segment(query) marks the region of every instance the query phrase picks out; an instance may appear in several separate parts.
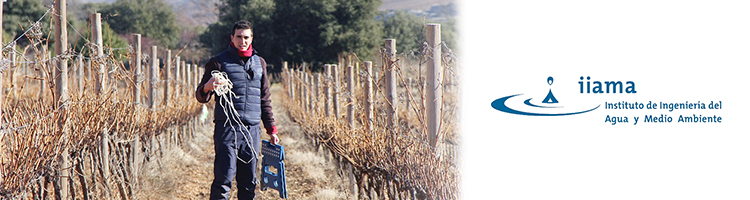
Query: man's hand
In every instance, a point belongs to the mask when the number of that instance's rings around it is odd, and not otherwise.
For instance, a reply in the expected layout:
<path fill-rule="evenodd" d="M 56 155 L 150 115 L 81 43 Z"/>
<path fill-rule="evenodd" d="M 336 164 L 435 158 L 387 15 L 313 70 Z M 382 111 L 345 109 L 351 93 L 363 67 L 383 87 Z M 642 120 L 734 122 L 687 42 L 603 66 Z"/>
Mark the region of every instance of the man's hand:
<path fill-rule="evenodd" d="M 270 140 L 271 144 L 277 145 L 278 144 L 280 140 L 277 135 L 278 131 L 277 132 L 277 128 L 275 125 L 265 129 L 267 133 L 270 137 Z"/>
<path fill-rule="evenodd" d="M 277 135 L 278 134 L 271 134 L 270 136 L 270 140 L 271 144 L 278 145 L 278 144 L 280 140 Z"/>
<path fill-rule="evenodd" d="M 224 82 L 220 82 L 222 81 L 217 80 L 213 77 L 211 77 L 203 87 L 203 92 L 206 93 L 210 92 L 210 91 L 214 90 L 222 85 L 227 84 Z"/>

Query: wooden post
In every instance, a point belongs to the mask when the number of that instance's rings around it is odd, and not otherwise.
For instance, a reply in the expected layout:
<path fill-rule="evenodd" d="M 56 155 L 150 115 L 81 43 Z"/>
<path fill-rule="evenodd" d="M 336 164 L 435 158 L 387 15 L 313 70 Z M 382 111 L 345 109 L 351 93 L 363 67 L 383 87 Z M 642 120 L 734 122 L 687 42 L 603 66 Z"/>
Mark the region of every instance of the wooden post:
<path fill-rule="evenodd" d="M 354 76 L 354 69 L 352 65 L 347 65 L 346 75 L 347 89 L 348 93 L 347 104 L 348 102 L 347 109 L 347 120 L 350 128 L 354 128 L 354 83 L 355 85 Z"/>
<path fill-rule="evenodd" d="M 288 74 L 289 79 L 288 81 L 289 85 L 289 89 L 288 91 L 291 99 L 292 99 L 293 102 L 295 98 L 295 83 L 296 85 L 295 76 L 295 70 L 293 67 L 289 69 Z"/>
<path fill-rule="evenodd" d="M 174 79 L 175 87 L 174 85 L 175 93 L 175 99 L 179 98 L 179 93 L 181 85 L 178 83 L 180 83 L 179 81 L 181 78 L 181 58 L 180 56 L 176 56 L 175 68 L 174 73 Z"/>
<path fill-rule="evenodd" d="M 314 114 L 315 114 L 315 108 L 316 110 L 315 101 L 315 93 L 316 87 L 315 82 L 315 78 L 311 70 L 311 72 L 307 74 L 308 80 L 308 101 L 310 109 L 309 113 Z"/>
<path fill-rule="evenodd" d="M 55 67 L 55 73 L 56 81 L 55 85 L 56 89 L 56 93 L 54 96 L 54 101 L 57 108 L 59 108 L 62 113 L 65 113 L 67 108 L 68 94 L 68 62 L 66 58 L 62 56 L 63 52 L 67 51 L 67 12 L 66 10 L 67 4 L 66 0 L 55 0 L 55 13 L 58 14 L 54 17 L 55 29 L 55 52 L 58 57 L 57 62 L 57 67 Z M 58 193 L 60 199 L 68 199 L 69 195 L 70 185 L 69 186 L 70 177 L 69 173 L 71 164 L 67 147 L 64 147 L 59 158 L 58 173 Z M 59 129 L 58 131 L 63 140 L 67 140 L 68 136 L 68 132 L 66 128 L 66 118 L 64 114 L 58 121 Z M 67 143 L 63 141 L 63 145 Z"/>
<path fill-rule="evenodd" d="M 68 61 L 64 56 L 60 56 L 68 49 L 68 33 L 67 4 L 66 0 L 55 0 L 55 13 L 58 14 L 54 17 L 55 29 L 55 55 L 58 57 L 55 69 L 55 89 L 56 91 L 54 96 L 55 102 L 55 107 L 59 108 L 62 113 L 65 113 L 67 109 L 68 93 Z M 67 147 L 64 147 L 60 153 L 58 169 L 58 177 L 57 181 L 59 198 L 64 199 L 69 198 L 70 184 L 70 154 Z M 60 117 L 58 122 L 59 128 L 58 132 L 62 136 L 63 140 L 67 140 L 68 136 L 68 132 L 66 128 L 66 117 Z"/>
<path fill-rule="evenodd" d="M 196 79 L 197 65 L 193 63 L 191 63 L 188 68 L 189 72 L 188 78 L 190 76 L 188 89 L 187 93 L 192 95 L 195 90 Z"/>
<path fill-rule="evenodd" d="M 388 125 L 392 130 L 396 130 L 398 124 L 397 119 L 396 84 L 395 68 L 396 56 L 396 43 L 395 39 L 385 39 L 385 46 L 387 53 L 386 58 L 387 58 L 384 75 L 385 77 L 385 89 L 386 101 L 387 121 Z"/>
<path fill-rule="evenodd" d="M 326 64 L 324 65 L 325 69 L 325 77 L 324 92 L 326 97 L 324 102 L 325 108 L 326 117 L 330 117 L 331 113 L 330 111 L 331 91 L 330 85 L 331 81 L 331 66 L 330 64 Z"/>
<path fill-rule="evenodd" d="M 443 69 L 441 62 L 442 55 L 441 54 L 441 49 L 440 24 L 427 24 L 427 38 L 429 59 L 427 61 L 427 78 L 426 87 L 427 91 L 426 104 L 426 118 L 428 134 L 428 141 L 433 148 L 437 148 L 437 145 L 439 137 L 438 135 L 441 121 L 440 118 L 442 107 L 442 83 L 441 85 Z"/>
<path fill-rule="evenodd" d="M 54 17 L 55 29 L 55 55 L 59 57 L 56 64 L 55 71 L 55 89 L 56 91 L 54 97 L 55 107 L 59 108 L 63 114 L 66 110 L 68 98 L 68 61 L 61 55 L 68 49 L 67 12 L 66 0 L 55 0 L 55 13 L 58 14 Z M 58 187 L 56 192 L 61 200 L 69 198 L 70 184 L 70 154 L 67 147 L 63 147 L 62 151 L 58 160 L 57 176 L 59 177 L 56 184 Z M 67 140 L 68 136 L 68 132 L 66 128 L 66 117 L 60 117 L 58 122 L 59 128 L 58 133 L 62 136 L 63 140 Z"/>
<path fill-rule="evenodd" d="M 105 127 L 101 135 L 100 142 L 100 149 L 101 167 L 102 165 L 101 172 L 104 179 L 104 185 L 108 185 L 106 180 L 110 177 L 109 162 L 109 137 L 108 128 Z"/>
<path fill-rule="evenodd" d="M 195 91 L 195 88 L 197 84 L 197 81 L 196 81 L 198 69 L 197 64 L 194 64 L 193 62 L 191 69 L 191 86 L 190 91 Z"/>
<path fill-rule="evenodd" d="M 289 83 L 290 91 L 290 95 L 293 102 L 295 99 L 295 86 L 296 82 L 295 78 L 295 74 L 294 74 L 296 70 L 292 69 L 291 69 L 289 74 L 290 76 L 290 85 Z"/>
<path fill-rule="evenodd" d="M 84 68 L 83 55 L 79 54 L 77 58 L 78 67 L 77 68 L 77 83 L 79 96 L 83 96 L 84 88 Z"/>
<path fill-rule="evenodd" d="M 303 71 L 304 85 L 304 89 L 305 88 L 303 91 L 304 95 L 303 94 L 304 101 L 304 105 L 306 113 L 310 113 L 310 85 L 309 83 L 310 79 L 308 74 L 306 73 L 308 72 Z"/>
<path fill-rule="evenodd" d="M 190 86 L 189 91 L 195 91 L 195 87 L 197 82 L 196 81 L 196 76 L 198 68 L 197 69 L 197 64 L 192 63 L 190 68 Z"/>
<path fill-rule="evenodd" d="M 180 78 L 181 89 L 181 93 L 178 95 L 184 95 L 183 93 L 187 91 L 186 80 L 187 80 L 186 69 L 187 65 L 186 64 L 186 59 L 182 61 L 181 60 L 180 66 L 181 64 L 180 71 L 181 75 L 180 73 L 181 80 Z"/>
<path fill-rule="evenodd" d="M 185 62 L 185 79 L 184 79 L 186 87 L 185 92 L 188 92 L 191 86 L 191 69 L 192 65 Z"/>
<path fill-rule="evenodd" d="M 301 69 L 298 73 L 299 80 L 298 84 L 299 94 L 299 102 L 302 107 L 303 107 L 307 106 L 303 103 L 305 103 L 306 94 L 305 81 L 305 72 L 302 70 Z"/>
<path fill-rule="evenodd" d="M 15 44 L 11 47 L 10 54 L 10 62 L 9 69 L 5 69 L 10 71 L 10 91 L 12 96 L 16 97 L 17 91 L 18 90 L 15 86 L 15 76 L 16 68 L 19 66 L 16 64 L 17 60 L 16 50 L 16 46 Z M 3 73 L 0 73 L 0 83 L 2 83 L 2 77 Z M 0 60 L 2 60 L 4 56 L 0 55 Z M 0 91 L 0 96 L 3 96 L 3 93 Z M 0 86 L 0 90 L 2 90 L 3 90 L 1 84 Z M 2 44 L 2 40 L 0 38 L 0 44 Z M 2 23 L 0 21 L 0 29 Z M 0 31 L 0 35 L 2 35 L 2 31 Z M 0 104 L 2 104 L 2 100 L 0 100 Z M 0 121 L 0 126 L 1 128 L 2 124 Z M 0 111 L 2 107 L 3 106 L 0 106 Z M 1 10 L 2 6 L 0 6 Z M 1 12 L 0 10 L 0 14 L 1 16 Z M 0 16 L 0 20 L 2 20 L 1 18 Z M 1 113 L 0 116 L 1 118 Z M 2 176 L 1 174 L 0 177 Z"/>
<path fill-rule="evenodd" d="M 177 95 L 182 95 L 182 92 L 185 92 L 186 90 L 186 86 L 185 82 L 187 77 L 186 76 L 186 63 L 184 60 L 179 63 L 180 67 L 180 79 L 181 93 L 179 94 Z"/>
<path fill-rule="evenodd" d="M 142 91 L 141 100 L 141 101 L 144 105 L 144 107 L 148 108 L 148 98 L 150 91 L 149 92 L 150 85 L 149 80 L 151 76 L 150 65 L 151 62 L 149 61 L 148 57 L 151 57 L 147 55 L 150 55 L 143 52 L 142 51 L 143 55 L 141 67 L 142 72 L 141 81 L 143 85 L 141 85 L 146 87 L 145 91 Z"/>
<path fill-rule="evenodd" d="M 350 54 L 347 55 L 343 58 L 347 59 L 345 61 L 346 65 L 344 66 L 352 66 L 352 55 Z"/>
<path fill-rule="evenodd" d="M 135 70 L 134 79 L 135 85 L 134 83 L 133 94 L 133 103 L 137 106 L 140 102 L 140 92 L 142 77 L 142 71 L 141 67 L 142 61 L 141 54 L 142 56 L 141 47 L 141 34 L 133 34 L 135 43 L 134 45 L 136 53 L 135 54 L 133 62 L 135 64 L 134 68 Z"/>
<path fill-rule="evenodd" d="M 287 61 L 283 61 L 282 64 L 282 75 L 283 73 L 285 77 L 281 80 L 283 80 L 283 84 L 285 87 L 288 96 L 291 96 L 289 92 L 290 91 L 289 88 L 290 88 L 289 83 L 288 66 Z"/>
<path fill-rule="evenodd" d="M 294 71 L 295 77 L 294 84 L 293 84 L 295 88 L 295 94 L 292 96 L 296 97 L 293 99 L 296 100 L 296 103 L 300 103 L 302 96 L 301 98 L 301 94 L 303 90 L 301 87 L 301 73 L 299 69 L 295 69 Z"/>
<path fill-rule="evenodd" d="M 380 99 L 379 98 L 377 94 L 381 89 L 381 84 L 379 72 L 374 72 L 373 75 L 373 81 L 375 93 L 373 97 L 376 99 Z"/>
<path fill-rule="evenodd" d="M 299 81 L 298 82 L 299 100 L 300 104 L 304 104 L 306 90 L 304 86 L 305 82 L 304 78 L 305 74 L 306 63 L 303 62 L 300 67 L 300 69 L 298 72 Z"/>
<path fill-rule="evenodd" d="M 189 93 L 192 87 L 192 82 L 193 74 L 192 76 L 193 70 L 193 64 L 188 63 L 190 62 L 184 61 L 186 62 L 185 69 L 185 75 L 186 79 L 185 80 L 186 84 L 186 88 L 185 92 L 186 94 Z"/>
<path fill-rule="evenodd" d="M 60 14 L 55 17 L 55 55 L 60 57 L 57 60 L 57 66 L 55 69 L 55 77 L 57 78 L 55 86 L 57 91 L 55 97 L 55 101 L 58 107 L 64 107 L 65 102 L 68 101 L 68 60 L 61 56 L 68 48 L 68 35 L 67 8 L 67 0 L 56 0 L 55 3 L 57 9 L 56 13 Z"/>
<path fill-rule="evenodd" d="M 312 71 L 311 70 L 308 74 L 307 72 L 308 84 L 308 104 L 310 108 L 310 113 L 314 113 L 315 105 L 314 101 L 315 97 L 314 94 L 315 86 L 315 82 L 314 77 L 312 73 Z"/>
<path fill-rule="evenodd" d="M 188 91 L 187 88 L 187 81 L 188 79 L 187 74 L 187 70 L 186 59 L 182 61 L 181 62 L 181 83 L 183 90 L 182 88 L 181 93 L 185 93 Z M 179 95 L 183 95 L 185 94 L 181 94 Z"/>
<path fill-rule="evenodd" d="M 339 92 L 339 80 L 338 69 L 338 65 L 334 64 L 333 66 L 332 64 L 333 86 L 333 99 L 332 97 L 333 103 L 333 114 L 336 119 L 340 118 L 339 117 L 339 98 L 338 100 Z"/>
<path fill-rule="evenodd" d="M 305 73 L 303 69 L 302 69 L 297 72 L 298 74 L 298 83 L 297 81 L 298 86 L 297 87 L 298 91 L 299 103 L 303 105 L 304 101 L 306 89 L 304 86 L 304 79 Z M 304 67 L 304 66 L 305 65 L 301 66 Z"/>
<path fill-rule="evenodd" d="M 312 76 L 310 73 L 312 72 L 306 72 L 304 73 L 305 79 L 305 89 L 306 87 L 305 96 L 306 100 L 305 101 L 306 105 L 308 108 L 308 112 L 309 114 L 311 109 L 312 111 L 312 104 L 311 106 L 312 100 Z"/>
<path fill-rule="evenodd" d="M 150 73 L 151 74 L 150 78 L 149 97 L 149 108 L 153 110 L 155 108 L 156 100 L 157 85 L 159 77 L 157 76 L 159 75 L 158 71 L 159 65 L 157 55 L 158 57 L 157 46 L 152 46 L 151 50 L 152 50 L 151 60 L 152 60 L 151 64 Z"/>
<path fill-rule="evenodd" d="M 193 68 L 192 64 L 186 64 L 186 69 L 185 67 L 186 75 L 186 80 L 185 78 L 186 84 L 186 93 L 189 92 L 192 87 L 192 76 Z"/>
<path fill-rule="evenodd" d="M 130 147 L 131 149 L 130 154 L 131 152 L 130 156 L 132 160 L 131 165 L 132 163 L 131 170 L 131 178 L 133 187 L 139 183 L 138 179 L 140 172 L 140 163 L 142 159 L 142 149 L 141 138 L 137 133 L 136 136 L 134 140 L 129 143 L 131 143 Z"/>
<path fill-rule="evenodd" d="M 166 54 L 166 64 L 164 67 L 165 76 L 164 79 L 164 96 L 163 105 L 166 107 L 168 105 L 169 95 L 169 90 L 170 84 L 171 74 L 170 68 L 172 64 L 171 59 L 171 50 L 167 50 Z"/>
<path fill-rule="evenodd" d="M 365 102 L 367 122 L 367 130 L 371 131 L 372 129 L 373 131 L 373 116 L 374 118 L 373 109 L 373 93 L 372 95 L 373 90 L 373 86 L 372 67 L 372 62 L 370 61 L 365 61 L 364 64 L 365 69 L 367 74 L 366 75 L 365 80 L 366 78 L 365 85 Z"/>
<path fill-rule="evenodd" d="M 4 128 L 4 124 L 2 120 L 3 119 L 2 114 L 3 107 L 2 106 L 4 99 L 3 99 L 5 95 L 3 94 L 3 90 L 4 90 L 1 83 L 3 82 L 3 73 L 0 72 L 0 129 Z M 3 2 L 5 1 L 0 1 L 0 44 L 4 44 L 2 40 L 3 30 L 2 18 L 3 14 L 2 9 L 3 11 Z M 1 52 L 0 53 L 0 60 L 3 60 L 4 58 Z"/>
<path fill-rule="evenodd" d="M 300 87 L 300 74 L 298 69 L 293 69 L 292 72 L 294 78 L 291 80 L 293 81 L 292 84 L 294 93 L 292 95 L 293 98 L 292 99 L 294 103 L 299 103 L 300 95 L 302 89 Z"/>
<path fill-rule="evenodd" d="M 195 92 L 195 88 L 198 87 L 198 82 L 201 80 L 198 77 L 199 73 L 198 72 L 198 64 L 193 64 L 193 76 L 192 74 L 193 80 L 193 84 L 191 86 L 190 91 Z"/>
<path fill-rule="evenodd" d="M 186 76 L 185 73 L 185 69 L 186 65 L 184 60 L 177 63 L 180 67 L 179 70 L 179 78 L 178 83 L 180 86 L 180 94 L 177 95 L 182 95 L 181 93 L 184 92 L 185 88 L 185 80 Z"/>
<path fill-rule="evenodd" d="M 314 105 L 315 103 L 315 109 L 316 113 L 319 113 L 319 100 L 324 98 L 319 98 L 320 96 L 320 86 L 322 82 L 321 75 L 321 73 L 316 73 L 315 76 L 315 94 L 314 99 L 315 97 Z"/>
<path fill-rule="evenodd" d="M 96 90 L 97 94 L 101 95 L 106 91 L 107 77 L 108 77 L 106 67 L 104 64 L 103 38 L 102 34 L 101 17 L 101 13 L 94 13 L 90 15 L 91 27 L 91 37 L 95 44 L 92 49 L 93 56 L 92 62 L 98 65 L 98 81 L 96 86 Z M 140 45 L 137 50 L 140 51 Z"/>
<path fill-rule="evenodd" d="M 194 70 L 194 64 L 187 64 L 187 61 L 186 63 L 186 75 L 187 79 L 186 81 L 187 83 L 186 94 L 193 90 L 193 84 L 194 74 L 193 76 Z"/>
<path fill-rule="evenodd" d="M 301 104 L 303 100 L 303 90 L 304 92 L 303 83 L 304 79 L 302 75 L 303 75 L 301 69 L 295 69 L 294 72 L 295 80 L 294 84 L 293 84 L 295 88 L 295 92 L 294 96 L 296 101 L 296 103 Z"/>

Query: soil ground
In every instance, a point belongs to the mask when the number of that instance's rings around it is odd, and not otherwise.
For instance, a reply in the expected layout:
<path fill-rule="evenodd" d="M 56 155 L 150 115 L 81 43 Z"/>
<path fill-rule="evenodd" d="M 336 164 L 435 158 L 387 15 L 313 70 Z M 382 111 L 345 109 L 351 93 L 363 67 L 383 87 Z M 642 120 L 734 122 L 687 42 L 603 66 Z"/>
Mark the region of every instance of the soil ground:
<path fill-rule="evenodd" d="M 213 175 L 214 150 L 213 145 L 213 123 L 209 120 L 199 126 L 194 139 L 179 147 L 168 149 L 163 149 L 163 155 L 144 164 L 139 188 L 133 199 L 208 199 Z M 281 104 L 280 99 L 275 99 L 272 103 L 275 117 L 281 140 L 280 144 L 284 146 L 286 155 L 285 161 L 288 199 L 352 199 L 348 187 L 348 179 L 341 175 L 334 160 L 316 147 L 312 142 L 301 130 L 298 124 L 291 121 L 286 110 Z M 271 189 L 262 192 L 259 187 L 256 191 L 256 199 L 280 199 L 278 191 Z M 278 94 L 282 93 L 281 85 L 276 84 L 271 87 L 272 94 Z M 236 199 L 236 188 L 233 188 L 232 199 Z M 262 139 L 267 140 L 268 136 L 263 134 Z"/>

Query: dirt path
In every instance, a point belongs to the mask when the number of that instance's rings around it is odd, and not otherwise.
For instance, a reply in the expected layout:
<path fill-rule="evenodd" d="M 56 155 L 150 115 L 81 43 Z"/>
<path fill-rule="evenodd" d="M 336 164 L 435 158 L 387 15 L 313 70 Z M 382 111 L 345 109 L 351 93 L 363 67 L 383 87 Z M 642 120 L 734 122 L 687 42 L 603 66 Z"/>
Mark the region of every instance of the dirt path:
<path fill-rule="evenodd" d="M 210 192 L 210 186 L 213 175 L 213 124 L 210 119 L 199 127 L 194 139 L 181 147 L 177 147 L 170 149 L 163 149 L 163 156 L 159 159 L 154 159 L 144 165 L 139 191 L 134 195 L 134 199 L 207 199 Z M 321 153 L 301 131 L 299 125 L 291 121 L 280 100 L 281 95 L 275 95 L 272 103 L 282 145 L 285 147 L 286 158 L 285 162 L 287 183 L 288 199 L 349 199 L 348 180 L 343 178 L 338 172 L 336 165 L 330 157 Z M 280 199 L 277 191 L 271 189 L 264 191 L 257 189 L 257 199 Z M 280 85 L 276 84 L 271 87 L 272 94 L 279 94 L 283 92 Z M 262 139 L 267 140 L 268 136 L 263 134 Z M 233 190 L 232 195 L 237 195 Z"/>

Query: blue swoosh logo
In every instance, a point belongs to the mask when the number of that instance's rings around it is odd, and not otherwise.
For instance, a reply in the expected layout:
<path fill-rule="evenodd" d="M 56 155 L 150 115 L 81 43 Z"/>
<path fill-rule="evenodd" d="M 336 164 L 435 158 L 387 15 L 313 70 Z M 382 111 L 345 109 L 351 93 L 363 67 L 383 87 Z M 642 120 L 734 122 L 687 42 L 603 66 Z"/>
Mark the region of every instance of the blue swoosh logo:
<path fill-rule="evenodd" d="M 493 101 L 490 105 L 495 109 L 504 112 L 514 114 L 532 116 L 559 116 L 572 115 L 584 113 L 594 110 L 600 107 L 600 105 L 594 108 L 587 110 L 578 112 L 568 113 L 558 113 L 554 114 L 548 113 L 534 113 L 521 111 L 510 108 L 505 105 L 505 102 L 509 99 L 516 96 L 520 95 L 522 94 L 515 94 L 517 95 L 506 96 L 508 97 L 503 97 Z M 526 105 L 530 104 L 530 99 L 529 99 L 525 101 Z M 539 106 L 531 105 L 537 107 L 541 107 L 543 106 Z"/>

